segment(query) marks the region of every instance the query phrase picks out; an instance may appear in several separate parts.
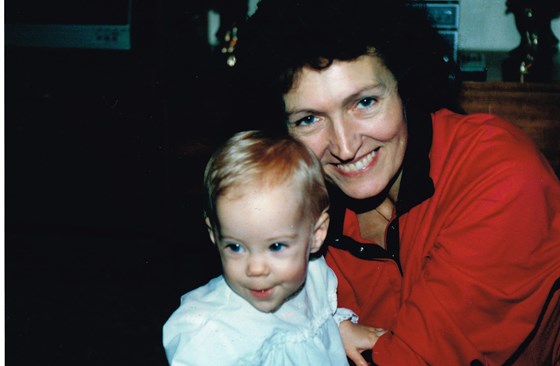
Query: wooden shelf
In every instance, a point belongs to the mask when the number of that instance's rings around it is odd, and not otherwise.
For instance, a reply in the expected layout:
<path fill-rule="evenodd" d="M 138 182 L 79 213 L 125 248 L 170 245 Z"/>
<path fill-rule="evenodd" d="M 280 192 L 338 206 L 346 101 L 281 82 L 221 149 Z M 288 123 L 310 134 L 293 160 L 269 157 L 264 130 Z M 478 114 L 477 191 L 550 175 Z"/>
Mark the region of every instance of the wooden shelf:
<path fill-rule="evenodd" d="M 477 75 L 475 80 L 488 81 L 502 81 L 502 63 L 508 56 L 509 52 L 505 51 L 494 51 L 472 50 L 459 50 L 458 55 L 458 62 L 461 66 L 462 69 L 464 65 L 468 70 L 470 66 L 466 64 L 466 61 L 474 59 L 479 61 L 478 63 L 474 63 L 475 66 L 485 76 Z M 549 82 L 560 82 L 560 51 L 555 54 L 553 60 L 554 68 Z M 469 80 L 469 75 L 468 72 L 465 76 L 465 80 Z"/>
<path fill-rule="evenodd" d="M 556 173 L 560 174 L 560 83 L 521 83 L 494 81 L 481 82 L 464 82 L 461 97 L 461 106 L 468 113 L 490 113 L 498 115 L 523 129 L 535 142 L 544 155 L 550 162 Z"/>

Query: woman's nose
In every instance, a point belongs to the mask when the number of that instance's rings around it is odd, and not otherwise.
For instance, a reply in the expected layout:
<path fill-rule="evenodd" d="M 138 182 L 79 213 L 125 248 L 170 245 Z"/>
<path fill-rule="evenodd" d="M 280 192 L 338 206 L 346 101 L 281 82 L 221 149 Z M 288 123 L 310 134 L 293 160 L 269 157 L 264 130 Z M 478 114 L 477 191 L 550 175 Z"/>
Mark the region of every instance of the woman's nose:
<path fill-rule="evenodd" d="M 258 276 L 263 276 L 268 275 L 269 271 L 269 267 L 267 262 L 263 255 L 259 255 L 251 254 L 248 259 L 246 271 L 247 276 L 251 277 Z"/>
<path fill-rule="evenodd" d="M 352 125 L 350 120 L 347 118 L 340 118 L 336 119 L 333 119 L 329 133 L 329 151 L 333 156 L 342 162 L 349 161 L 354 158 L 359 147 L 359 140 L 358 135 Z"/>

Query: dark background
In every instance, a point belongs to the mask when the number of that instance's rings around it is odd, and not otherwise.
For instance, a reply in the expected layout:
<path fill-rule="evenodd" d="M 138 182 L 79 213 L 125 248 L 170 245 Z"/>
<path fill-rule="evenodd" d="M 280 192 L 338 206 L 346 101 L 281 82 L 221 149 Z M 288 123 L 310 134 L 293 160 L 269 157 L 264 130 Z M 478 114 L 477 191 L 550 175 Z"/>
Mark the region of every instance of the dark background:
<path fill-rule="evenodd" d="M 235 129 L 235 121 L 221 122 L 229 110 L 228 71 L 222 56 L 211 50 L 206 40 L 206 14 L 211 5 L 208 1 L 134 1 L 132 50 L 72 49 L 10 46 L 5 48 L 5 175 L 6 365 L 166 365 L 161 339 L 161 326 L 179 304 L 180 295 L 220 274 L 219 260 L 207 236 L 202 217 L 200 184 L 204 165 L 212 149 Z"/>

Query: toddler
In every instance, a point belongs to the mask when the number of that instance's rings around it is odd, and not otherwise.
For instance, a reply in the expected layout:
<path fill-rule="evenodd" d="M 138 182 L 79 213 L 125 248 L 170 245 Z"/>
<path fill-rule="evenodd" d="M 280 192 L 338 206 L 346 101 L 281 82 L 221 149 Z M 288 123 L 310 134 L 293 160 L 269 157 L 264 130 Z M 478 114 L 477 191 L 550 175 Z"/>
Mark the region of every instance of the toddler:
<path fill-rule="evenodd" d="M 357 320 L 350 310 L 337 308 L 336 292 L 337 280 L 321 256 L 317 255 L 325 238 L 329 222 L 328 208 L 329 201 L 319 162 L 304 145 L 288 137 L 265 136 L 261 131 L 247 131 L 236 134 L 214 153 L 206 167 L 204 180 L 206 189 L 205 218 L 211 240 L 216 245 L 221 259 L 223 275 L 213 279 L 207 284 L 182 296 L 180 305 L 163 327 L 163 341 L 169 363 L 174 365 L 267 365 L 271 366 L 294 365 L 348 365 L 338 326 L 342 320 Z"/>

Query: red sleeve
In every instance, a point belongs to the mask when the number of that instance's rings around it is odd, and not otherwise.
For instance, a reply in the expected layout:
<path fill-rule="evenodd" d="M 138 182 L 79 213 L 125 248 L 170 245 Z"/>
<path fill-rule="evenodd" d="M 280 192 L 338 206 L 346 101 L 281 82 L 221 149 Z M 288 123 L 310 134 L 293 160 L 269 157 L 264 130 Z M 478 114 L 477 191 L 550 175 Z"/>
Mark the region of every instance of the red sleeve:
<path fill-rule="evenodd" d="M 510 357 L 533 329 L 553 284 L 560 275 L 560 189 L 557 179 L 522 138 L 517 147 L 509 142 L 503 145 L 500 138 L 511 139 L 493 126 L 491 140 L 484 136 L 475 148 L 442 158 L 441 164 L 449 164 L 446 173 L 436 181 L 436 195 L 416 213 L 403 216 L 403 225 L 430 225 L 425 252 L 403 253 L 423 257 L 416 278 L 406 278 L 403 287 L 403 300 L 395 323 L 390 332 L 380 338 L 373 350 L 373 359 L 377 365 L 450 365 L 469 364 L 475 360 L 488 365 L 501 365 Z"/>
<path fill-rule="evenodd" d="M 334 271 L 338 279 L 338 306 L 351 309 L 359 316 L 359 323 L 373 325 L 387 330 L 393 325 L 400 306 L 400 298 L 402 279 L 397 263 L 390 259 L 366 260 L 358 259 L 345 250 L 329 247 L 326 257 L 327 263 Z M 368 243 L 372 245 L 376 245 L 361 237 L 358 220 L 355 213 L 347 209 L 345 216 L 343 234 L 361 243 Z"/>

